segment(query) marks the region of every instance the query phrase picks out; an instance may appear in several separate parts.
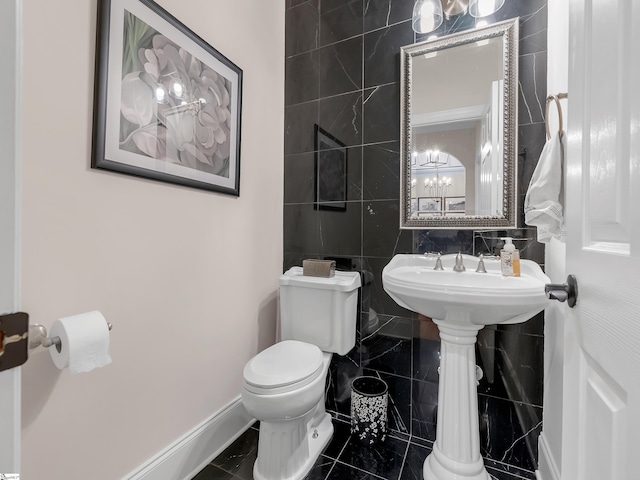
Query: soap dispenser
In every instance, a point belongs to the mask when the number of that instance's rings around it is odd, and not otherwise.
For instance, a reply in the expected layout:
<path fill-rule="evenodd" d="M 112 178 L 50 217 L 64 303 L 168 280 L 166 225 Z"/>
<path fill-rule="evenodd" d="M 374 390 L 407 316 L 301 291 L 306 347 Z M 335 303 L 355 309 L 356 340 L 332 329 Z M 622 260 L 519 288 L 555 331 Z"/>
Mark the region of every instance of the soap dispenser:
<path fill-rule="evenodd" d="M 503 276 L 520 276 L 520 257 L 519 250 L 516 249 L 512 242 L 512 237 L 501 238 L 506 242 L 500 253 L 501 263 L 501 271 Z"/>

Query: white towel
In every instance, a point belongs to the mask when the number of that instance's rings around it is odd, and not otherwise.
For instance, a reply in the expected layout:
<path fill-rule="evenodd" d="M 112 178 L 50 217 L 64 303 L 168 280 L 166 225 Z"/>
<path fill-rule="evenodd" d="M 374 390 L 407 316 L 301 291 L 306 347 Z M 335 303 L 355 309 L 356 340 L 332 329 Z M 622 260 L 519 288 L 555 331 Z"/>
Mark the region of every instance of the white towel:
<path fill-rule="evenodd" d="M 537 227 L 537 238 L 540 243 L 549 243 L 552 237 L 564 242 L 565 236 L 565 230 L 563 212 L 564 195 L 563 186 L 563 168 L 565 152 L 565 145 L 564 134 L 557 133 L 549 139 L 544 147 L 530 183 L 525 199 L 524 211 L 526 224 Z"/>

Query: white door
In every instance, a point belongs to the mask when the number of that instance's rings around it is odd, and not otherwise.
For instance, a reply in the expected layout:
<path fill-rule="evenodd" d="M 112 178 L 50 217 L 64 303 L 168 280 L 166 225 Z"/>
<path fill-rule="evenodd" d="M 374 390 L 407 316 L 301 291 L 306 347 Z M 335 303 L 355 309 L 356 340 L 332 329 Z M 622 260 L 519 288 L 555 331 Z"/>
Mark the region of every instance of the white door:
<path fill-rule="evenodd" d="M 20 53 L 21 17 L 20 0 L 0 0 L 0 186 L 0 314 L 17 311 L 19 299 L 18 290 L 18 273 L 19 269 L 18 254 L 18 186 L 17 174 L 19 162 L 18 118 L 19 104 Z M 0 372 L 0 473 L 19 473 L 20 456 L 20 368 Z"/>
<path fill-rule="evenodd" d="M 640 478 L 640 95 L 640 83 L 640 2 L 636 0 L 571 0 L 569 40 L 569 105 L 567 173 L 567 272 L 577 277 L 579 293 L 577 306 L 567 314 L 565 329 L 565 371 L 562 473 L 565 480 L 634 480 Z"/>

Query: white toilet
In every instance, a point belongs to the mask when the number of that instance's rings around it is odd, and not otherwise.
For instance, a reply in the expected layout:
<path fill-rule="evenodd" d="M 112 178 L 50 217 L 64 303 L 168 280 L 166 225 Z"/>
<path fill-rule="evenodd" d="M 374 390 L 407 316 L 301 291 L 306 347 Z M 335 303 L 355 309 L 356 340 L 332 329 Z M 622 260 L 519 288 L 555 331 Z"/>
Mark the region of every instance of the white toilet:
<path fill-rule="evenodd" d="M 333 427 L 330 415 L 325 412 L 325 384 L 332 353 L 345 354 L 355 346 L 358 292 L 361 282 L 358 272 L 337 272 L 331 278 L 302 276 L 302 267 L 293 267 L 280 277 L 280 325 L 281 341 L 255 356 L 245 365 L 242 398 L 246 410 L 260 422 L 258 454 L 253 473 L 255 480 L 300 480 L 307 474 L 333 435 Z"/>

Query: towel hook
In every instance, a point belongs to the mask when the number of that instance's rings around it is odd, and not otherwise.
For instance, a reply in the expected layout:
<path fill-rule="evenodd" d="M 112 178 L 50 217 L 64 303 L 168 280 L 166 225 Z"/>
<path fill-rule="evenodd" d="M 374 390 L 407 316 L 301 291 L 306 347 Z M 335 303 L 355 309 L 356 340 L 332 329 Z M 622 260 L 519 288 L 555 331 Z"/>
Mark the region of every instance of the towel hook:
<path fill-rule="evenodd" d="M 563 133 L 563 121 L 562 108 L 560 102 L 561 99 L 569 98 L 567 93 L 560 93 L 556 95 L 550 95 L 546 98 L 545 119 L 545 126 L 547 139 L 551 139 L 551 135 L 549 127 L 549 106 L 552 100 L 556 103 L 558 113 L 559 123 L 558 132 L 561 136 Z"/>

